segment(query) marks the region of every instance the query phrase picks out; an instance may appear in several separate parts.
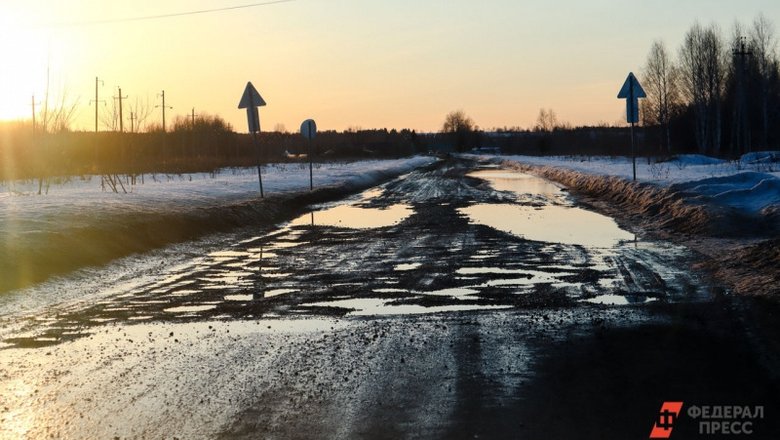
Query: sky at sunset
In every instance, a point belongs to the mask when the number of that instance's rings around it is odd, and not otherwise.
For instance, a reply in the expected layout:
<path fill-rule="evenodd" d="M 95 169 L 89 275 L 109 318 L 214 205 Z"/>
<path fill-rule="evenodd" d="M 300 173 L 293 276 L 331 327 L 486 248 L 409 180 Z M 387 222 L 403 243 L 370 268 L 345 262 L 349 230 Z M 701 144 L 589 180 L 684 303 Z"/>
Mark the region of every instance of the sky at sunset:
<path fill-rule="evenodd" d="M 94 130 L 95 77 L 100 77 L 99 97 L 110 101 L 120 86 L 129 101 L 158 106 L 160 91 L 165 90 L 169 119 L 195 111 L 221 115 L 239 131 L 246 131 L 245 112 L 236 108 L 246 82 L 251 80 L 268 104 L 260 112 L 263 131 L 282 125 L 296 131 L 303 119 L 314 118 L 321 129 L 374 128 L 411 128 L 420 131 L 438 131 L 447 112 L 462 108 L 481 127 L 532 126 L 541 107 L 554 109 L 559 119 L 576 125 L 620 120 L 625 105 L 615 97 L 628 72 L 640 70 L 653 39 L 663 39 L 674 54 L 692 22 L 717 23 L 728 36 L 736 19 L 748 25 L 760 11 L 775 25 L 780 24 L 780 3 L 776 0 L 664 0 L 631 2 L 611 0 L 503 0 L 483 1 L 441 0 L 297 0 L 218 12 L 143 20 L 128 19 L 244 5 L 256 2 L 249 0 L 141 0 L 120 2 L 100 0 L 1 0 L 0 7 L 0 119 L 30 118 L 32 94 L 41 106 L 48 85 L 50 106 L 76 104 L 75 129 Z M 156 108 L 146 122 L 159 121 L 160 115 Z"/>

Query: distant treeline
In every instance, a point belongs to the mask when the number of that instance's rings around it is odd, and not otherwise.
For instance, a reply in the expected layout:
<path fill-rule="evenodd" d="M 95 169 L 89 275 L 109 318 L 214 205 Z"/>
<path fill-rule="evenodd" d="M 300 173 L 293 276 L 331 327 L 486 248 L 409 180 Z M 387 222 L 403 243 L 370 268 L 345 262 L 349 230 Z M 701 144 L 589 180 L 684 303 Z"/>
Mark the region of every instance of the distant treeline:
<path fill-rule="evenodd" d="M 262 163 L 305 160 L 310 148 L 305 139 L 298 133 L 263 132 L 258 134 L 256 149 L 251 135 L 234 133 L 227 124 L 217 118 L 215 123 L 175 126 L 169 133 L 158 130 L 144 133 L 84 132 L 63 131 L 55 133 L 34 133 L 29 123 L 17 123 L 0 126 L 0 180 L 34 179 L 56 176 L 97 174 L 124 174 L 209 172 L 226 167 L 254 166 L 258 161 Z M 340 160 L 362 158 L 382 158 L 407 156 L 425 151 L 415 132 L 408 130 L 397 131 L 380 129 L 342 132 L 326 131 L 318 133 L 311 145 L 312 157 L 316 160 Z"/>
<path fill-rule="evenodd" d="M 258 150 L 254 149 L 252 135 L 236 133 L 226 128 L 202 127 L 188 130 L 180 128 L 167 132 L 158 131 L 143 133 L 91 132 L 65 132 L 33 135 L 29 124 L 15 124 L 14 129 L 0 127 L 0 180 L 36 179 L 57 176 L 122 174 L 210 172 L 221 168 L 254 166 L 258 160 L 263 163 L 307 160 L 308 142 L 298 133 L 263 132 L 258 134 Z M 467 146 L 463 151 L 478 148 L 488 148 L 504 154 L 600 154 L 615 155 L 628 154 L 628 129 L 609 127 L 581 127 L 548 131 L 525 131 L 469 132 L 464 140 L 454 133 L 417 133 L 411 130 L 388 130 L 326 131 L 318 133 L 311 146 L 313 160 L 320 161 L 402 157 L 410 155 L 457 151 L 460 141 Z M 644 135 L 640 130 L 637 137 L 640 155 L 647 149 Z"/>

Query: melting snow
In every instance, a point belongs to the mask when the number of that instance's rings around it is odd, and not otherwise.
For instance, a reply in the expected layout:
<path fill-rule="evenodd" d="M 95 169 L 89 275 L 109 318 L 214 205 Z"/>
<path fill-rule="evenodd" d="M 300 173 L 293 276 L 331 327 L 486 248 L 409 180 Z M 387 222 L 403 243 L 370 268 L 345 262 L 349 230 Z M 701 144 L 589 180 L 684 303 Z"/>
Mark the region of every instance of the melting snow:
<path fill-rule="evenodd" d="M 637 158 L 637 181 L 681 191 L 691 198 L 698 198 L 728 207 L 755 213 L 770 207 L 780 206 L 780 151 L 770 151 L 745 154 L 739 161 L 727 161 L 700 155 L 678 155 L 669 161 L 648 164 L 645 158 Z M 498 156 L 502 159 L 526 164 L 567 169 L 587 174 L 613 176 L 628 180 L 632 179 L 632 166 L 630 157 L 590 157 L 560 156 L 548 157 L 526 156 Z"/>

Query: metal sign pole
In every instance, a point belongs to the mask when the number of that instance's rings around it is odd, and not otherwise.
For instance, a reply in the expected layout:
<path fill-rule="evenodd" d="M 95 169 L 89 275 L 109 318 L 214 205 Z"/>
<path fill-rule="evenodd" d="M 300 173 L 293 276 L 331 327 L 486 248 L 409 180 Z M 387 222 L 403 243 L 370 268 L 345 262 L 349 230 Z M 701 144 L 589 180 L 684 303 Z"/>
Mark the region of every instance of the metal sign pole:
<path fill-rule="evenodd" d="M 257 132 L 260 130 L 259 112 L 254 101 L 254 97 L 250 93 L 249 102 L 250 100 L 250 105 L 247 110 L 254 123 L 250 124 L 250 129 L 252 130 L 253 138 L 253 143 L 256 159 L 256 164 L 258 172 L 259 188 L 260 188 L 261 198 L 264 198 L 262 179 L 261 172 L 260 154 L 257 136 Z"/>
<path fill-rule="evenodd" d="M 248 81 L 238 106 L 239 109 L 246 109 L 249 132 L 252 132 L 254 151 L 255 149 L 256 162 L 258 173 L 258 178 L 261 198 L 264 198 L 261 170 L 260 153 L 257 134 L 260 130 L 260 123 L 258 107 L 267 105 L 252 84 Z"/>
<path fill-rule="evenodd" d="M 646 98 L 646 94 L 633 73 L 629 73 L 627 78 L 617 96 L 620 99 L 626 99 L 626 121 L 630 124 L 631 150 L 633 177 L 633 181 L 636 181 L 636 151 L 634 135 L 634 126 L 638 121 L 639 110 L 638 105 L 638 98 Z"/>
<path fill-rule="evenodd" d="M 636 157 L 635 153 L 634 130 L 634 124 L 633 121 L 630 125 L 631 145 L 632 162 L 633 174 L 633 181 L 636 181 Z"/>
<path fill-rule="evenodd" d="M 308 154 L 310 161 L 310 191 L 313 191 L 313 165 L 312 150 L 311 146 L 312 142 L 312 135 L 308 136 Z M 309 133 L 312 133 L 312 121 L 308 121 L 309 129 Z"/>
<path fill-rule="evenodd" d="M 315 121 L 311 119 L 306 119 L 308 120 L 303 121 L 300 128 L 301 135 L 307 139 L 309 163 L 310 177 L 310 191 L 313 191 L 313 168 L 312 145 L 312 141 L 316 134 L 317 127 Z"/>
<path fill-rule="evenodd" d="M 264 198 L 263 186 L 261 172 L 260 154 L 257 136 L 257 132 L 253 130 L 253 143 L 255 151 L 256 158 L 256 162 L 258 173 L 259 187 L 261 195 L 261 198 Z"/>
<path fill-rule="evenodd" d="M 629 101 L 629 108 L 632 114 L 629 116 L 630 124 L 631 148 L 632 159 L 633 181 L 636 181 L 636 159 L 634 137 L 634 115 L 637 109 L 633 108 L 638 104 L 638 100 L 634 95 L 634 79 L 633 74 L 628 78 L 630 82 L 628 103 Z"/>

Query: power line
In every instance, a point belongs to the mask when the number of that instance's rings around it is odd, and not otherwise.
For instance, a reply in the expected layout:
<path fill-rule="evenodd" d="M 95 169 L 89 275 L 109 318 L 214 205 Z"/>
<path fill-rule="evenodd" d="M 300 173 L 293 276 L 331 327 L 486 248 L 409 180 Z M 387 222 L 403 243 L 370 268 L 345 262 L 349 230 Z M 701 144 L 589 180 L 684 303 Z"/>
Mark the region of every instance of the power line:
<path fill-rule="evenodd" d="M 251 8 L 291 2 L 297 1 L 295 0 L 274 0 L 262 2 L 217 8 L 154 15 L 108 19 L 87 21 L 75 22 L 69 22 L 51 23 L 43 27 L 59 28 L 66 27 L 78 27 L 141 21 L 162 19 L 203 14 Z"/>

